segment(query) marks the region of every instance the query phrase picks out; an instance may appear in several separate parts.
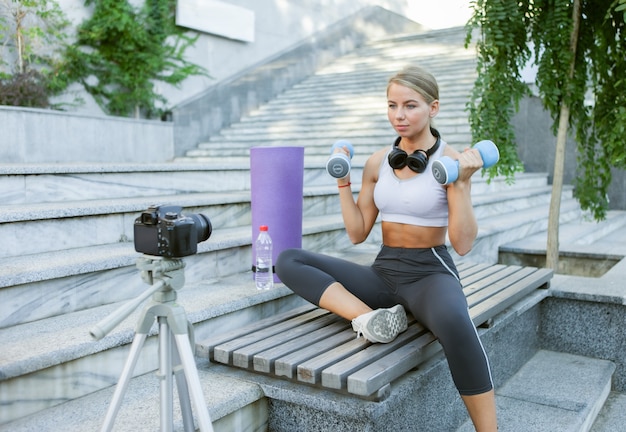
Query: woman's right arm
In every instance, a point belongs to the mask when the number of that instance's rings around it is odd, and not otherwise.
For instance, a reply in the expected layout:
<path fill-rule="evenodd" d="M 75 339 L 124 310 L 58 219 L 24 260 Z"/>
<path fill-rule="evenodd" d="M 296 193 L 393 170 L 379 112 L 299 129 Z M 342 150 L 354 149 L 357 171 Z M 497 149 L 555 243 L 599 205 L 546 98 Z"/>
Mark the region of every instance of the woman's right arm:
<path fill-rule="evenodd" d="M 349 238 L 353 244 L 361 243 L 366 240 L 375 222 L 378 215 L 378 210 L 374 202 L 373 194 L 378 174 L 378 170 L 381 160 L 386 150 L 384 149 L 373 154 L 367 161 L 364 168 L 363 173 L 361 189 L 355 203 L 352 192 L 350 187 L 339 187 L 339 193 L 340 201 L 344 223 Z M 350 181 L 344 179 L 337 185 L 346 184 Z"/>

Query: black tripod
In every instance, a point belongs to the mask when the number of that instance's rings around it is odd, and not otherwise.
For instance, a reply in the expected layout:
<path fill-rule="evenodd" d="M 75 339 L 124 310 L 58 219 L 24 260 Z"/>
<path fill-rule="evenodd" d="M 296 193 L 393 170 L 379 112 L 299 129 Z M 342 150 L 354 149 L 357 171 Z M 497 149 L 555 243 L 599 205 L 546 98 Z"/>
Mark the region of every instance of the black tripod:
<path fill-rule="evenodd" d="M 144 308 L 135 330 L 135 335 L 125 364 L 106 415 L 101 431 L 111 431 L 142 348 L 156 318 L 159 329 L 159 367 L 157 375 L 160 380 L 160 420 L 162 432 L 171 432 L 173 428 L 173 382 L 175 374 L 185 432 L 191 432 L 195 430 L 189 395 L 191 395 L 197 414 L 200 432 L 214 432 L 202 391 L 192 349 L 193 341 L 193 329 L 188 322 L 184 309 L 176 303 L 176 290 L 184 286 L 184 262 L 180 259 L 174 259 L 144 256 L 137 259 L 137 266 L 141 271 L 142 279 L 152 287 L 137 298 L 124 305 L 92 328 L 89 333 L 96 339 L 102 338 L 138 306 L 152 294 L 152 299 Z"/>

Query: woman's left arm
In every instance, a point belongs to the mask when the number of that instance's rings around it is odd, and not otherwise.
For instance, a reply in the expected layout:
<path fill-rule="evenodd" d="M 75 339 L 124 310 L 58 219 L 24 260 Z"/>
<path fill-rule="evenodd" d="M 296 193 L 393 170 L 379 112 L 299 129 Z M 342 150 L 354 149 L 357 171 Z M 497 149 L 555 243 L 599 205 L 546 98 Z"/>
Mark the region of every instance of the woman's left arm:
<path fill-rule="evenodd" d="M 470 252 L 472 248 L 478 232 L 478 225 L 475 216 L 471 199 L 471 176 L 484 165 L 477 149 L 470 149 L 458 154 L 459 168 L 459 177 L 455 182 L 447 186 L 447 193 L 449 214 L 448 229 L 448 234 L 451 244 L 457 253 L 462 256 Z"/>

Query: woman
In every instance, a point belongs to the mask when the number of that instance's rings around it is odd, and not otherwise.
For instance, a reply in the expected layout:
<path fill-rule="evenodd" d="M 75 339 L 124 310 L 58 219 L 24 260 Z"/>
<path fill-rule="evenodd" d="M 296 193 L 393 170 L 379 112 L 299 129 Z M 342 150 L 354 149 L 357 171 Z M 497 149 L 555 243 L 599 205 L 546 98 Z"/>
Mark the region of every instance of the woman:
<path fill-rule="evenodd" d="M 438 85 L 434 77 L 422 69 L 410 66 L 403 69 L 389 80 L 387 88 L 388 119 L 399 136 L 392 146 L 381 149 L 370 156 L 364 167 L 361 190 L 355 203 L 349 177 L 337 180 L 343 218 L 349 238 L 355 244 L 364 242 L 381 212 L 383 245 L 372 266 L 363 266 L 344 260 L 298 249 L 285 250 L 277 259 L 276 270 L 282 282 L 303 298 L 352 322 L 353 329 L 372 342 L 389 343 L 408 326 L 404 309 L 408 309 L 417 320 L 437 336 L 447 357 L 453 379 L 477 431 L 497 431 L 494 391 L 487 357 L 471 320 L 456 268 L 445 246 L 446 233 L 455 252 L 463 256 L 470 251 L 477 234 L 477 227 L 470 196 L 472 174 L 483 166 L 478 150 L 468 149 L 461 154 L 445 144 L 431 124 L 439 109 Z M 430 163 L 444 155 L 459 161 L 459 178 L 453 183 L 442 187 L 433 177 Z M 347 148 L 335 150 L 349 154 Z"/>

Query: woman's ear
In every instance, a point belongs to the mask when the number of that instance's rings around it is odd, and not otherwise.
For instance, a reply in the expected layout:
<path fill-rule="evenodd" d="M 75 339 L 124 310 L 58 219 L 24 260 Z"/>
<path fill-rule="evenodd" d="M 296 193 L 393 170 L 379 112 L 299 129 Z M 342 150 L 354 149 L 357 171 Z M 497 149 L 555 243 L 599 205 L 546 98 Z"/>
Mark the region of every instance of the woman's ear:
<path fill-rule="evenodd" d="M 430 118 L 433 118 L 437 115 L 439 111 L 439 100 L 434 100 L 430 105 L 430 112 L 429 114 Z"/>

